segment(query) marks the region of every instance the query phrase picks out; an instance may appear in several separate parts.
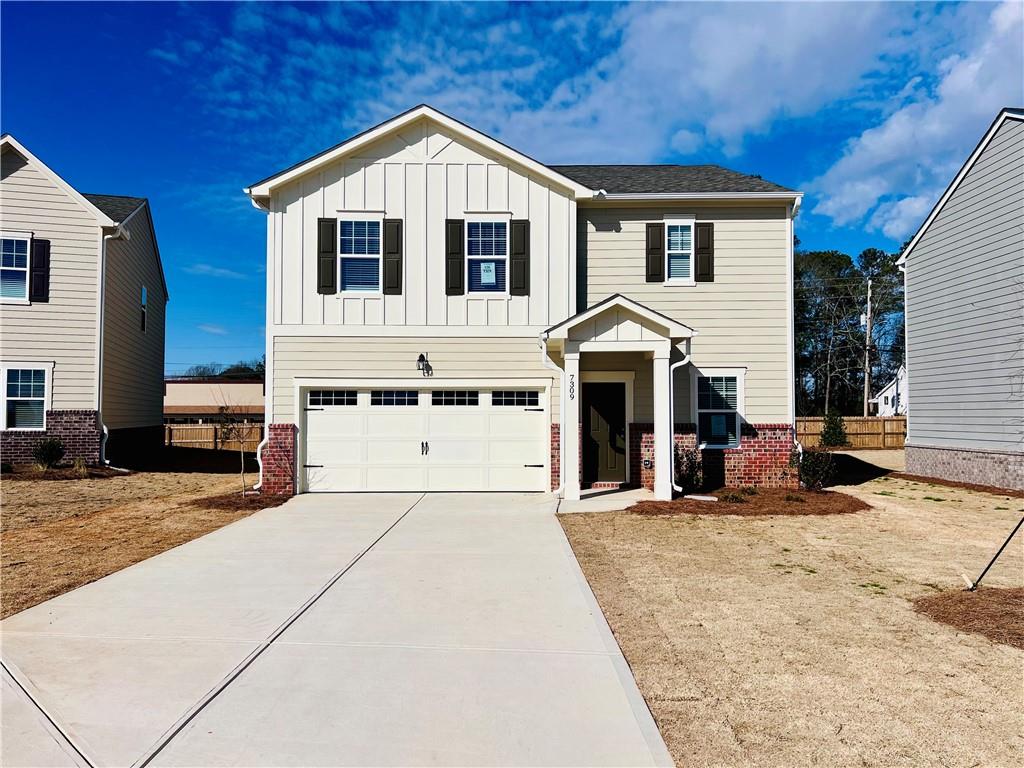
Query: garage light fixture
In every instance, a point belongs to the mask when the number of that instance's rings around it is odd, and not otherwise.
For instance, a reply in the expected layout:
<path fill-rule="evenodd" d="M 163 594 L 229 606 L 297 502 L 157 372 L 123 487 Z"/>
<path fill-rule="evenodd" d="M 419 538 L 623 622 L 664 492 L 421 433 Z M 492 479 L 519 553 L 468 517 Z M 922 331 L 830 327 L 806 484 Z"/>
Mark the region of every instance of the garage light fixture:
<path fill-rule="evenodd" d="M 417 370 L 421 372 L 424 377 L 432 376 L 433 371 L 426 354 L 422 353 L 418 356 L 416 364 Z"/>

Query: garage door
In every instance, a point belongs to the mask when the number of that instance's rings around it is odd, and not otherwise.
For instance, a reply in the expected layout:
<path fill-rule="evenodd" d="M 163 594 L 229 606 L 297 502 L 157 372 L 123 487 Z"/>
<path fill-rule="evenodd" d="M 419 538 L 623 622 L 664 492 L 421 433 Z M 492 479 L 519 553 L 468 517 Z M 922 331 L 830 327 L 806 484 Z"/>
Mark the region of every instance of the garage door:
<path fill-rule="evenodd" d="M 533 389 L 317 389 L 304 392 L 305 406 L 305 491 L 541 491 L 547 489 L 548 417 L 544 391 Z"/>

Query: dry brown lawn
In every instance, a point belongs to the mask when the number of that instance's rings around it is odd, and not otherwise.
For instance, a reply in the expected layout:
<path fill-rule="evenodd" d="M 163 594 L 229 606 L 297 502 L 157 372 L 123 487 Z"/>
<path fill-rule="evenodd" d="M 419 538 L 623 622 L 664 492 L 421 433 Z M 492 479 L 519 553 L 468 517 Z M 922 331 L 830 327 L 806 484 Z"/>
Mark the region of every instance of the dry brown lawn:
<path fill-rule="evenodd" d="M 962 571 L 974 579 L 1022 514 L 1022 500 L 885 477 L 843 490 L 875 505 L 870 511 L 830 516 L 732 517 L 691 515 L 653 516 L 623 512 L 562 515 L 561 522 L 678 765 L 841 766 L 1015 766 L 1024 764 L 1024 651 L 935 621 L 915 610 L 914 599 L 963 588 Z M 1016 540 L 984 579 L 989 587 L 1020 587 L 1024 582 L 1024 540 Z"/>
<path fill-rule="evenodd" d="M 196 500 L 240 488 L 238 474 L 170 473 L 143 472 L 119 477 L 79 480 L 0 480 L 0 616 L 5 617 L 121 569 L 251 514 L 253 507 L 208 509 Z"/>

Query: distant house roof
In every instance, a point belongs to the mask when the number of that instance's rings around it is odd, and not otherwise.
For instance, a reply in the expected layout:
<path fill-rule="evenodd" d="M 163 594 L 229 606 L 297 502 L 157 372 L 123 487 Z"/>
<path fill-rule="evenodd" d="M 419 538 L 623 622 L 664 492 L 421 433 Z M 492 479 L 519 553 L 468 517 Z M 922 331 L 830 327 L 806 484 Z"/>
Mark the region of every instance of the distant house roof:
<path fill-rule="evenodd" d="M 146 202 L 146 198 L 115 195 L 107 195 L 83 193 L 84 197 L 106 215 L 116 222 L 122 222 Z"/>
<path fill-rule="evenodd" d="M 715 165 L 550 165 L 553 170 L 595 190 L 603 190 L 609 194 L 648 194 L 749 193 L 779 192 L 796 194 L 792 190 L 754 176 L 744 174 Z"/>

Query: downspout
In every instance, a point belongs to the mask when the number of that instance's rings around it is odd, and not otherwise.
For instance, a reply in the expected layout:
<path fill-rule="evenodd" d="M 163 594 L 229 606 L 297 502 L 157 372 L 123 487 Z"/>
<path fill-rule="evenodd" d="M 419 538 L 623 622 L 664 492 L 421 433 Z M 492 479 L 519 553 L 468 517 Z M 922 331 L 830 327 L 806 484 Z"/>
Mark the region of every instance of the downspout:
<path fill-rule="evenodd" d="M 106 446 L 109 436 L 109 431 L 103 420 L 102 409 L 103 399 L 103 363 L 104 359 L 103 348 L 105 313 L 105 289 L 107 250 L 107 244 L 109 240 L 118 239 L 130 240 L 130 232 L 124 229 L 121 223 L 117 223 L 113 232 L 109 234 L 103 235 L 101 242 L 99 272 L 98 297 L 97 369 L 97 411 L 102 433 L 99 456 L 100 463 L 109 466 L 109 462 L 105 455 Z"/>
<path fill-rule="evenodd" d="M 268 419 L 271 415 L 271 387 L 268 387 L 268 378 L 272 379 L 273 360 L 272 355 L 272 346 L 269 342 L 271 331 L 271 323 L 267 321 L 265 339 L 264 396 L 264 415 L 263 438 L 257 446 L 256 451 L 256 458 L 258 466 L 258 482 L 253 486 L 253 490 L 260 491 L 262 486 L 263 470 L 262 454 L 269 441 L 269 426 Z M 272 301 L 273 297 L 270 285 L 270 274 L 268 273 L 267 285 L 266 310 L 268 321 L 270 320 L 273 309 Z M 260 204 L 252 197 L 249 188 L 242 191 L 249 196 L 252 206 L 262 212 L 270 214 L 269 206 Z M 270 250 L 268 245 L 268 263 L 270 258 Z M 269 262 L 266 268 L 271 269 Z M 268 231 L 270 224 L 268 216 Z M 296 491 L 298 490 L 296 477 Z"/>
<path fill-rule="evenodd" d="M 670 365 L 669 370 L 669 379 L 670 417 L 672 440 L 673 454 L 675 445 L 675 399 L 674 395 L 675 383 L 675 373 L 676 369 L 690 363 L 691 359 L 690 352 L 686 352 L 681 360 Z M 674 491 L 680 493 L 684 490 L 676 483 L 674 455 L 673 455 L 671 484 Z"/>
<path fill-rule="evenodd" d="M 548 337 L 547 333 L 541 333 L 538 338 L 538 342 L 542 363 L 545 367 L 558 372 L 560 384 L 559 395 L 561 397 L 565 390 L 565 383 L 564 378 L 565 372 L 551 361 L 547 354 L 546 347 L 546 342 Z M 561 497 L 564 487 L 564 463 L 561 458 L 564 456 L 565 442 L 565 435 L 560 424 L 559 435 L 560 466 L 559 477 L 559 486 L 551 492 L 557 496 Z M 549 415 L 551 411 L 551 407 L 549 402 Z M 550 439 L 550 431 L 547 439 Z"/>

